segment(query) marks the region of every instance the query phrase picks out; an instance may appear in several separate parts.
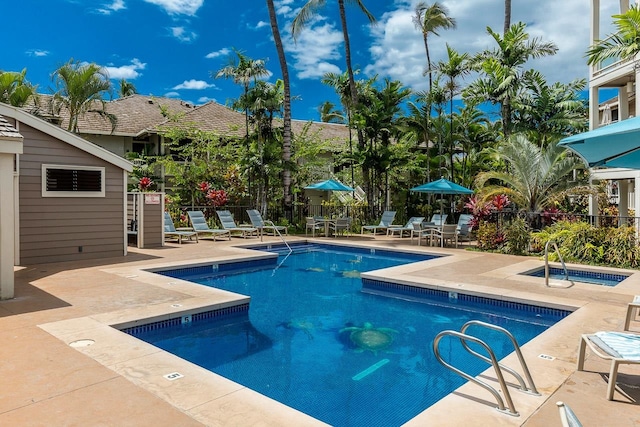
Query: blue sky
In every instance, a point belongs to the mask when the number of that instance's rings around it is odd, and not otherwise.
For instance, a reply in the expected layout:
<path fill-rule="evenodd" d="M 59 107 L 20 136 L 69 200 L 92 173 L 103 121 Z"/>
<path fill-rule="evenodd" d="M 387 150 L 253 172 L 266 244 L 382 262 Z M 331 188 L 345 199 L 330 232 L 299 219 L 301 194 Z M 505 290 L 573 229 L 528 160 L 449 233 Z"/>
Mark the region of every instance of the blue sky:
<path fill-rule="evenodd" d="M 95 63 L 106 68 L 115 84 L 122 77 L 133 83 L 140 94 L 175 97 L 198 104 L 213 100 L 223 104 L 241 94 L 241 88 L 229 81 L 210 77 L 227 63 L 234 48 L 255 59 L 266 59 L 272 82 L 280 76 L 280 69 L 272 38 L 265 1 L 188 0 L 22 0 L 3 3 L 3 16 L 18 18 L 4 20 L 0 32 L 5 40 L 0 69 L 14 71 L 26 68 L 28 81 L 38 85 L 40 93 L 49 93 L 52 86 L 50 73 L 70 59 Z M 426 61 L 422 39 L 411 20 L 417 0 L 362 0 L 379 23 L 371 27 L 356 6 L 346 5 L 354 68 L 361 69 L 360 77 L 392 78 L 415 90 L 424 90 L 428 82 L 423 73 Z M 275 0 L 279 22 L 289 63 L 293 95 L 299 98 L 292 105 L 293 118 L 319 120 L 317 107 L 326 100 L 338 103 L 334 91 L 320 83 L 323 72 L 344 72 L 343 39 L 337 11 L 337 1 L 329 0 L 319 16 L 293 43 L 289 31 L 291 20 L 306 0 Z M 544 72 L 549 82 L 564 82 L 588 76 L 584 54 L 589 42 L 589 2 L 585 0 L 540 0 L 536 1 L 513 1 L 511 22 L 524 21 L 531 35 L 558 44 L 559 52 L 556 56 L 539 60 L 530 65 Z M 501 33 L 504 0 L 441 0 L 457 21 L 457 29 L 442 31 L 439 37 L 430 37 L 430 48 L 433 62 L 444 58 L 447 43 L 458 51 L 474 53 L 493 46 L 486 32 L 488 26 Z M 612 1 L 602 5 L 605 19 L 614 13 L 618 2 Z M 609 32 L 604 24 L 601 29 L 603 38 Z"/>

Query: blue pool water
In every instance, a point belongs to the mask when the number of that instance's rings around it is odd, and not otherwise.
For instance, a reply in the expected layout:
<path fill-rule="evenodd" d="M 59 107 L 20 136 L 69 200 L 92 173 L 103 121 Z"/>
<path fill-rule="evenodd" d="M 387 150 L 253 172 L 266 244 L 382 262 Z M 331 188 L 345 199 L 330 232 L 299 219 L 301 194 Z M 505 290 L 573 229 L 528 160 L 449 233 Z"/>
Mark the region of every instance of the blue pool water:
<path fill-rule="evenodd" d="M 616 274 L 593 271 L 571 269 L 567 269 L 569 280 L 612 287 L 617 285 L 622 281 L 628 278 L 628 275 L 620 274 Z M 561 268 L 553 267 L 549 267 L 549 278 L 557 280 L 565 280 L 564 270 Z M 544 268 L 524 274 L 535 277 L 545 277 L 545 273 Z"/>
<path fill-rule="evenodd" d="M 445 329 L 459 330 L 464 323 L 473 319 L 500 325 L 511 331 L 521 345 L 537 335 L 568 313 L 515 304 L 503 305 L 481 301 L 470 303 L 437 290 L 427 299 L 405 286 L 398 287 L 398 298 L 390 298 L 395 292 L 383 282 L 370 281 L 365 293 L 358 273 L 415 261 L 420 257 L 387 252 L 371 254 L 368 250 L 339 248 L 335 246 L 316 246 L 290 255 L 257 262 L 175 270 L 163 274 L 251 296 L 249 312 L 238 309 L 235 314 L 163 328 L 134 328 L 128 332 L 159 347 L 334 426 L 400 426 L 462 384 L 464 380 L 442 367 L 434 358 L 432 344 L 435 335 Z M 482 362 L 466 355 L 457 342 L 443 340 L 440 345 L 442 355 L 474 376 L 488 367 Z M 476 335 L 491 342 L 499 358 L 513 351 L 506 339 L 492 331 L 470 331 Z M 374 341 L 356 344 L 358 338 L 371 338 L 367 331 L 374 331 Z M 385 287 L 385 295 L 370 293 Z"/>

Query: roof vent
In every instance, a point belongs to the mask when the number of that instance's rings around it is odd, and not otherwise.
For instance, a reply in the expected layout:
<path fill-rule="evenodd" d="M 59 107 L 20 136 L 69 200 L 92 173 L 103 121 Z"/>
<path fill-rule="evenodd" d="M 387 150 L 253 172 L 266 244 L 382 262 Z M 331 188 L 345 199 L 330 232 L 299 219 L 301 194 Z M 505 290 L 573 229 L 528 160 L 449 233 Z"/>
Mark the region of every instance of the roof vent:
<path fill-rule="evenodd" d="M 153 104 L 154 103 L 152 99 L 149 99 L 148 102 L 148 104 Z"/>

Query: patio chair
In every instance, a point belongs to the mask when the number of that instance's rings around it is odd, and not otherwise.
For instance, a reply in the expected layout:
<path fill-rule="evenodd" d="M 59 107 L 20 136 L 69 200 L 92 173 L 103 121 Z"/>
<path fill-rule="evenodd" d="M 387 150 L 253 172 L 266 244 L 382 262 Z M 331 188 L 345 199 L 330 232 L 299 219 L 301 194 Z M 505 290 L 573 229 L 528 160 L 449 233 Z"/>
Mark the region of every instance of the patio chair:
<path fill-rule="evenodd" d="M 317 221 L 314 217 L 307 217 L 306 219 L 305 236 L 309 235 L 307 234 L 310 229 L 312 233 L 312 237 L 315 237 L 315 231 L 318 230 L 324 230 L 324 222 L 321 222 Z"/>
<path fill-rule="evenodd" d="M 430 236 L 429 236 L 431 240 L 440 240 L 440 246 L 444 247 L 445 243 L 449 242 L 454 244 L 457 249 L 458 239 L 457 224 L 444 224 L 438 228 L 434 228 L 430 229 Z"/>
<path fill-rule="evenodd" d="M 463 225 L 467 225 L 468 226 L 473 217 L 473 215 L 469 214 L 461 214 L 459 217 L 457 224 L 458 228 L 459 231 Z"/>
<path fill-rule="evenodd" d="M 211 237 L 215 241 L 217 236 L 227 236 L 230 241 L 231 235 L 230 231 L 222 229 L 211 229 L 208 224 L 204 216 L 203 212 L 198 210 L 199 211 L 188 211 L 187 213 L 193 228 L 193 229 L 197 234 L 199 238 L 206 237 Z"/>
<path fill-rule="evenodd" d="M 196 232 L 192 231 L 178 231 L 175 227 L 172 218 L 168 212 L 164 212 L 164 234 L 165 238 L 176 238 L 181 245 L 183 237 L 188 237 L 190 241 L 195 235 L 195 241 L 198 242 L 198 236 Z"/>
<path fill-rule="evenodd" d="M 582 423 L 579 420 L 576 415 L 570 407 L 561 401 L 558 401 L 556 404 L 559 410 L 562 427 L 582 427 Z"/>
<path fill-rule="evenodd" d="M 632 333 L 609 331 L 605 332 L 597 332 L 594 334 L 582 334 L 579 349 L 577 371 L 583 371 L 586 354 L 586 347 L 588 346 L 594 354 L 603 359 L 607 360 L 611 360 L 610 370 L 608 379 L 607 400 L 613 400 L 618 371 L 620 365 L 629 364 L 640 364 L 640 335 Z"/>
<path fill-rule="evenodd" d="M 258 229 L 253 227 L 241 227 L 237 226 L 230 211 L 226 210 L 216 212 L 223 228 L 223 229 L 228 230 L 231 234 L 235 233 L 244 238 L 258 235 Z"/>
<path fill-rule="evenodd" d="M 350 228 L 351 224 L 351 218 L 339 218 L 329 223 L 329 228 L 333 233 L 335 238 L 338 234 L 345 235 L 347 232 L 347 237 L 349 236 L 348 232 Z"/>
<path fill-rule="evenodd" d="M 424 217 L 411 217 L 408 221 L 404 226 L 399 226 L 401 225 L 395 226 L 391 225 L 387 230 L 387 234 L 392 236 L 397 233 L 401 238 L 406 233 L 411 234 L 414 229 L 413 224 L 415 222 L 421 223 L 424 219 Z"/>
<path fill-rule="evenodd" d="M 251 210 L 246 210 L 247 214 L 248 214 L 253 227 L 257 228 L 261 236 L 270 229 L 273 235 L 276 235 L 276 231 L 280 234 L 288 235 L 288 228 L 285 226 L 276 226 L 273 222 L 269 220 L 265 221 L 258 210 L 253 209 Z"/>
<path fill-rule="evenodd" d="M 427 239 L 431 242 L 431 231 L 436 227 L 434 223 L 428 222 L 413 222 L 412 224 L 411 239 L 411 243 L 413 243 L 414 236 L 418 238 L 418 245 L 420 245 L 420 240 L 423 238 Z"/>
<path fill-rule="evenodd" d="M 379 224 L 375 225 L 366 225 L 361 227 L 361 234 L 364 234 L 364 231 L 367 230 L 371 231 L 375 235 L 378 230 L 386 231 L 392 223 L 396 215 L 396 211 L 385 211 L 382 216 Z"/>

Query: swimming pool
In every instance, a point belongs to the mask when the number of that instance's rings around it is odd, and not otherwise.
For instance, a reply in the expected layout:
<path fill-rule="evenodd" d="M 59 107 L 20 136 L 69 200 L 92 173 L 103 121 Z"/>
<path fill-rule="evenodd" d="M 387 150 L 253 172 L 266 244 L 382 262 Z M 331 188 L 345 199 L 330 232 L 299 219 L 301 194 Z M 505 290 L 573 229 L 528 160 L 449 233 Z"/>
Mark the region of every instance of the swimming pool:
<path fill-rule="evenodd" d="M 209 316 L 208 320 L 197 320 L 195 316 L 185 323 L 177 322 L 165 328 L 139 327 L 126 331 L 157 346 L 332 425 L 339 426 L 388 426 L 401 425 L 461 385 L 463 380 L 437 363 L 431 349 L 433 337 L 444 329 L 456 329 L 469 320 L 481 320 L 502 326 L 514 333 L 521 345 L 540 333 L 568 313 L 512 303 L 508 305 L 492 300 L 466 297 L 441 291 L 426 291 L 402 285 L 366 280 L 363 286 L 358 273 L 426 258 L 417 255 L 336 247 L 323 245 L 306 248 L 304 252 L 278 256 L 254 262 L 183 268 L 163 273 L 168 275 L 252 296 L 250 308 L 244 307 L 222 316 Z M 449 359 L 473 374 L 478 374 L 487 367 L 483 363 L 466 357 L 454 341 L 441 346 Z M 506 356 L 512 349 L 499 337 L 485 331 L 476 335 L 493 340 L 498 357 Z"/>
<path fill-rule="evenodd" d="M 617 285 L 621 282 L 629 277 L 629 275 L 587 270 L 567 269 L 569 280 L 574 281 L 612 287 Z M 549 278 L 557 280 L 565 280 L 565 274 L 563 268 L 553 267 L 549 267 Z M 545 272 L 544 268 L 541 268 L 521 274 L 535 277 L 545 277 Z"/>

